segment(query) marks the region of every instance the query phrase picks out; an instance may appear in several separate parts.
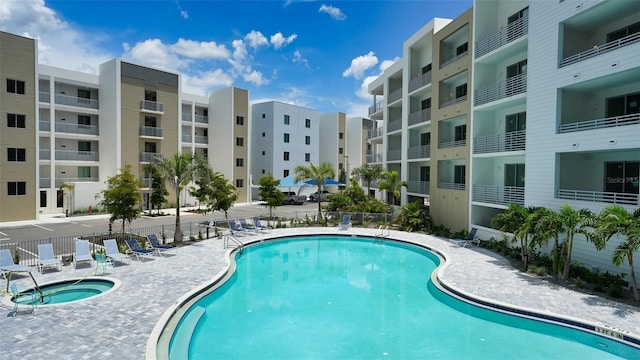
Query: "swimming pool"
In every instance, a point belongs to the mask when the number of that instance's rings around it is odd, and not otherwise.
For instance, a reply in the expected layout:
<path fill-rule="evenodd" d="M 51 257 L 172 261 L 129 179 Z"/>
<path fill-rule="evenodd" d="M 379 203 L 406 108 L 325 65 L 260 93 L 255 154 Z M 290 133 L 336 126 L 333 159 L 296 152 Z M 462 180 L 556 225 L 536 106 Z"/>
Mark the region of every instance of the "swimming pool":
<path fill-rule="evenodd" d="M 75 302 L 97 296 L 108 292 L 117 288 L 115 279 L 93 278 L 87 278 L 85 279 L 73 279 L 43 284 L 39 286 L 40 292 L 36 291 L 36 301 L 37 306 L 54 305 Z M 31 292 L 35 290 L 32 288 L 22 292 Z"/>
<path fill-rule="evenodd" d="M 180 318 L 175 328 L 166 331 L 171 340 L 166 353 L 175 358 L 206 359 L 292 359 L 313 358 L 332 359 L 355 358 L 364 359 L 501 358 L 545 359 L 562 358 L 607 359 L 639 357 L 638 349 L 607 338 L 571 328 L 505 314 L 469 304 L 443 293 L 431 280 L 431 275 L 440 262 L 438 256 L 422 248 L 393 241 L 377 242 L 369 238 L 331 236 L 295 238 L 251 245 L 236 259 L 237 269 L 224 284 L 193 303 Z"/>

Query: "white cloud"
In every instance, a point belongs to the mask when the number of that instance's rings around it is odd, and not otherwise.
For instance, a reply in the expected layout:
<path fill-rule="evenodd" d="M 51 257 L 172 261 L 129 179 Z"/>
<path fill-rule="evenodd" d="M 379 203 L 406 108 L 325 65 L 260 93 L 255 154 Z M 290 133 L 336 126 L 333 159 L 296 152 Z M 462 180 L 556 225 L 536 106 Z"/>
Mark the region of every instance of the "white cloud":
<path fill-rule="evenodd" d="M 385 60 L 381 62 L 379 67 L 381 71 L 381 73 L 385 70 L 390 66 L 394 64 L 398 59 L 399 61 L 399 57 L 397 57 L 392 60 Z"/>
<path fill-rule="evenodd" d="M 274 46 L 275 49 L 278 49 L 289 44 L 294 41 L 297 37 L 296 33 L 291 35 L 290 36 L 285 38 L 281 32 L 279 32 L 273 35 L 272 35 L 270 39 L 270 43 Z"/>
<path fill-rule="evenodd" d="M 184 19 L 188 19 L 189 17 L 188 12 L 183 9 L 178 0 L 175 0 L 176 6 L 177 4 L 178 9 L 180 12 L 180 16 Z"/>
<path fill-rule="evenodd" d="M 368 93 L 368 85 L 380 76 L 378 75 L 375 75 L 371 76 L 367 76 L 362 82 L 360 87 L 356 92 L 356 94 L 359 98 L 367 100 L 371 99 L 372 97 L 373 96 Z"/>
<path fill-rule="evenodd" d="M 207 42 L 199 42 L 180 38 L 177 43 L 171 45 L 171 49 L 180 55 L 192 58 L 211 59 L 226 59 L 230 57 L 230 52 L 225 45 L 218 45 L 215 41 Z"/>
<path fill-rule="evenodd" d="M 351 62 L 351 66 L 342 73 L 343 77 L 347 77 L 352 76 L 357 79 L 361 78 L 363 76 L 364 72 L 377 64 L 378 60 L 374 53 L 371 50 L 368 54 L 356 57 Z"/>
<path fill-rule="evenodd" d="M 302 56 L 302 55 L 299 50 L 296 50 L 293 55 L 293 60 L 292 58 L 293 63 L 299 63 L 305 65 L 305 67 L 309 67 L 308 60 Z"/>
<path fill-rule="evenodd" d="M 270 83 L 267 79 L 265 79 L 262 73 L 254 70 L 252 71 L 243 75 L 243 79 L 247 82 L 255 84 L 257 86 L 259 86 Z"/>
<path fill-rule="evenodd" d="M 245 36 L 245 39 L 250 47 L 255 48 L 268 45 L 269 43 L 267 39 L 260 31 L 253 30 Z"/>
<path fill-rule="evenodd" d="M 127 50 L 124 57 L 149 66 L 167 70 L 175 71 L 187 65 L 190 62 L 180 57 L 172 50 L 171 46 L 166 45 L 159 39 L 149 39 L 138 43 L 130 49 L 128 44 L 125 44 L 125 50 Z"/>
<path fill-rule="evenodd" d="M 347 18 L 340 8 L 337 8 L 333 6 L 329 5 L 322 4 L 319 9 L 319 12 L 323 13 L 323 12 L 328 14 L 335 20 L 344 20 Z"/>
<path fill-rule="evenodd" d="M 182 74 L 182 91 L 189 93 L 206 96 L 208 91 L 212 88 L 219 87 L 227 87 L 233 85 L 234 78 L 230 75 L 226 73 L 221 69 L 217 69 L 215 70 L 201 73 L 191 76 Z"/>

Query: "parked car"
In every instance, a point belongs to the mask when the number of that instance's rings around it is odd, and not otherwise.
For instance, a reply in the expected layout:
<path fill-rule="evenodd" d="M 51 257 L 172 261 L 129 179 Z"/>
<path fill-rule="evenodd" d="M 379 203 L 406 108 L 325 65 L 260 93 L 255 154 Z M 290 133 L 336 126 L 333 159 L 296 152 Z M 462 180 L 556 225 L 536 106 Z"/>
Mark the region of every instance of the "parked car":
<path fill-rule="evenodd" d="M 328 197 L 332 194 L 330 192 L 326 190 L 322 190 L 322 192 L 320 195 L 320 196 L 321 201 L 327 201 Z M 314 201 L 318 201 L 318 191 L 315 192 L 309 195 L 309 201 L 316 202 Z"/>
<path fill-rule="evenodd" d="M 284 201 L 283 199 L 283 204 L 294 204 L 298 205 L 303 204 L 306 200 L 307 197 L 303 195 L 299 195 L 298 196 L 296 192 L 283 192 L 285 196 Z"/>

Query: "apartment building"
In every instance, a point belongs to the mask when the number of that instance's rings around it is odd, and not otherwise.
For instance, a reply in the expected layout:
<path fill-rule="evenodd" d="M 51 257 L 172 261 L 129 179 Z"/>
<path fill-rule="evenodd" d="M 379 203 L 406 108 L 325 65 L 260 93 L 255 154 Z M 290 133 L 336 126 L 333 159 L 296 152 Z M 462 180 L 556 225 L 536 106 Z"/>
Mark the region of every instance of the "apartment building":
<path fill-rule="evenodd" d="M 329 113 L 321 113 L 319 119 L 320 123 L 319 132 L 319 142 L 323 150 L 319 152 L 319 162 L 326 162 L 333 165 L 337 180 L 343 171 L 345 175 L 345 182 L 348 177 L 347 175 L 350 169 L 347 167 L 349 156 L 347 153 L 347 121 L 346 114 L 339 112 L 333 112 Z"/>
<path fill-rule="evenodd" d="M 374 122 L 370 119 L 362 117 L 353 117 L 347 118 L 346 125 L 346 133 L 347 138 L 346 147 L 345 166 L 349 173 L 368 162 L 368 157 L 373 154 L 372 145 L 367 141 L 374 128 Z M 362 186 L 367 186 L 362 180 L 359 184 Z M 375 195 L 375 190 L 373 194 Z"/>

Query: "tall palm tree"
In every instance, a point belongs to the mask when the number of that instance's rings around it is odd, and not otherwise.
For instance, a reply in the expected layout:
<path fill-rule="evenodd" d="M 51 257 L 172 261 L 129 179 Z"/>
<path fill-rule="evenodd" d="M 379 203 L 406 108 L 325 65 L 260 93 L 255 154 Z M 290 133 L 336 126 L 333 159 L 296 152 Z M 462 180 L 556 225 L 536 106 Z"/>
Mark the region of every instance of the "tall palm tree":
<path fill-rule="evenodd" d="M 176 216 L 174 238 L 175 242 L 182 242 L 182 233 L 180 225 L 180 194 L 189 184 L 192 181 L 202 174 L 206 174 L 206 169 L 209 167 L 205 160 L 198 156 L 190 154 L 177 152 L 168 158 L 161 156 L 154 158 L 149 167 L 157 171 L 161 176 L 164 182 L 175 191 L 176 211 Z"/>
<path fill-rule="evenodd" d="M 561 261 L 560 257 L 561 253 L 559 245 L 559 241 L 560 235 L 563 230 L 563 226 L 558 212 L 544 207 L 540 207 L 536 211 L 537 220 L 534 226 L 531 240 L 533 248 L 544 245 L 548 245 L 549 240 L 553 238 L 554 242 L 551 250 L 552 264 L 552 272 L 558 276 L 560 275 L 559 269 Z"/>
<path fill-rule="evenodd" d="M 634 268 L 634 259 L 633 254 L 640 249 L 640 208 L 636 209 L 633 213 L 618 205 L 609 205 L 602 210 L 598 218 L 598 226 L 596 230 L 597 237 L 605 241 L 607 241 L 617 234 L 624 236 L 625 240 L 619 244 L 612 254 L 612 262 L 617 266 L 621 265 L 626 257 L 629 264 L 630 270 L 631 283 L 634 299 L 640 302 L 640 295 L 637 286 Z"/>
<path fill-rule="evenodd" d="M 493 226 L 498 228 L 501 232 L 512 233 L 514 236 L 513 241 L 520 241 L 521 257 L 525 270 L 528 265 L 528 238 L 531 231 L 531 226 L 532 222 L 531 217 L 531 212 L 523 206 L 518 204 L 513 203 L 508 205 L 507 209 L 503 212 L 495 216 L 492 220 Z"/>
<path fill-rule="evenodd" d="M 351 175 L 357 179 L 366 183 L 367 187 L 367 191 L 369 191 L 372 182 L 379 180 L 383 170 L 382 166 L 378 164 L 372 165 L 366 163 L 352 170 Z"/>
<path fill-rule="evenodd" d="M 402 187 L 407 187 L 407 184 L 405 180 L 400 181 L 398 172 L 395 170 L 391 171 L 384 171 L 379 175 L 383 180 L 380 181 L 378 186 L 380 190 L 385 190 L 389 192 L 393 195 L 393 199 L 394 205 L 397 201 L 400 196 Z"/>
<path fill-rule="evenodd" d="M 559 219 L 562 224 L 562 232 L 566 236 L 560 245 L 561 259 L 563 262 L 563 270 L 561 276 L 561 280 L 567 280 L 570 272 L 571 258 L 575 234 L 582 234 L 589 241 L 596 240 L 593 236 L 593 229 L 596 223 L 596 217 L 589 209 L 574 209 L 565 204 L 560 207 L 559 214 Z M 599 250 L 604 246 L 599 242 L 595 241 L 596 248 Z"/>
<path fill-rule="evenodd" d="M 335 170 L 331 164 L 327 162 L 323 162 L 316 166 L 311 163 L 307 166 L 299 165 L 294 170 L 295 175 L 294 182 L 313 180 L 318 188 L 318 221 L 321 216 L 321 208 L 322 192 L 326 179 L 335 177 Z"/>

